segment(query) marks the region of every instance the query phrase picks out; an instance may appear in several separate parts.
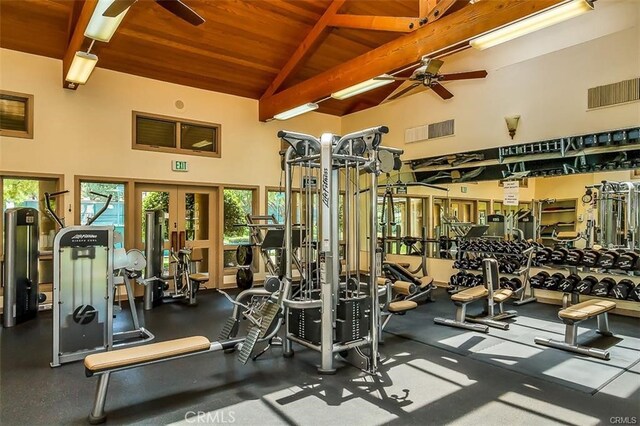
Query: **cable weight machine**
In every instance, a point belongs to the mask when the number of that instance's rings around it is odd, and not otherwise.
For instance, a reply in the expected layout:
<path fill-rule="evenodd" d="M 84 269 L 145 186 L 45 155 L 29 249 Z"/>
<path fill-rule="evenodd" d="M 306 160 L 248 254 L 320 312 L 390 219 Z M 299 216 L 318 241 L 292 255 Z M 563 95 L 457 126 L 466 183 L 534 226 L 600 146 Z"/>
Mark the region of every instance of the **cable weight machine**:
<path fill-rule="evenodd" d="M 380 311 L 378 299 L 386 290 L 385 286 L 378 286 L 378 277 L 381 272 L 381 253 L 376 242 L 378 174 L 391 171 L 402 150 L 382 147 L 380 141 L 389 128 L 381 126 L 349 134 L 341 137 L 326 132 L 320 138 L 295 132 L 279 131 L 278 136 L 290 145 L 285 154 L 285 248 L 284 252 L 285 272 L 283 279 L 286 296 L 283 301 L 286 325 L 285 356 L 293 356 L 292 343 L 296 343 L 321 353 L 321 364 L 318 371 L 323 374 L 333 374 L 335 354 L 339 354 L 348 362 L 370 373 L 376 373 L 379 364 L 378 346 L 380 330 Z M 304 226 L 294 229 L 291 217 L 294 179 L 298 179 L 304 208 Z M 291 295 L 293 260 L 295 255 L 300 261 L 302 272 L 299 290 Z M 340 189 L 344 190 L 344 251 L 341 258 L 339 251 L 340 239 Z M 365 250 L 368 256 L 368 270 L 362 271 L 360 255 Z M 299 232 L 300 248 L 294 248 L 294 232 Z M 360 185 L 369 180 L 370 191 L 360 191 Z M 361 223 L 361 217 L 366 217 L 366 222 Z M 367 241 L 363 232 L 371 237 Z M 341 263 L 345 272 L 340 273 Z"/>

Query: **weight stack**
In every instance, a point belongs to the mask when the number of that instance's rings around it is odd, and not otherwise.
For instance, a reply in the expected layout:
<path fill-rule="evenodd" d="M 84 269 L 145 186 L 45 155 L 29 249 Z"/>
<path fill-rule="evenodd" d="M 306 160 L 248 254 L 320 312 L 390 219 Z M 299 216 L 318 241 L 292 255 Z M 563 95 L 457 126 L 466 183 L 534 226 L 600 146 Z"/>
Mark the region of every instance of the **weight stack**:
<path fill-rule="evenodd" d="M 302 309 L 291 308 L 288 310 L 289 322 L 289 332 L 295 336 L 310 342 L 314 344 L 319 345 L 321 341 L 321 307 Z"/>
<path fill-rule="evenodd" d="M 336 334 L 336 340 L 341 343 L 345 343 L 360 339 L 368 334 L 369 328 L 369 324 L 367 312 L 369 311 L 369 305 L 365 296 L 353 299 L 341 299 L 337 309 Z"/>

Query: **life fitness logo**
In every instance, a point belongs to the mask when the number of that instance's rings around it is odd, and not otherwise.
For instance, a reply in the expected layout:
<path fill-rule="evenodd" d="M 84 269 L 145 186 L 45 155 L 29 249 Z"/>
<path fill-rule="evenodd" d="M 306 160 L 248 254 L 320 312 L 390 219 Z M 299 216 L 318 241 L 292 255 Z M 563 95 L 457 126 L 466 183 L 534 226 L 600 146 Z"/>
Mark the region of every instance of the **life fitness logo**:
<path fill-rule="evenodd" d="M 74 311 L 72 317 L 77 324 L 84 325 L 91 323 L 96 317 L 97 313 L 96 309 L 90 305 L 79 305 Z"/>

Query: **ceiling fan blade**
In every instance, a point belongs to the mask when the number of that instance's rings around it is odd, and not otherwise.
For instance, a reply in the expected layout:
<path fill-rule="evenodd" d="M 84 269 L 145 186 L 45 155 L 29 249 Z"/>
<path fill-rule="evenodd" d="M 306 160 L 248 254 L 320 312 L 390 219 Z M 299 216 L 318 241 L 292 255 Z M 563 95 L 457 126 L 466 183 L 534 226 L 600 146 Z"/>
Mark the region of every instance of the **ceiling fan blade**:
<path fill-rule="evenodd" d="M 477 70 L 479 71 L 461 72 L 460 73 L 444 74 L 440 75 L 440 80 L 445 81 L 461 80 L 466 79 L 470 79 L 485 78 L 488 74 L 486 70 Z"/>
<path fill-rule="evenodd" d="M 201 16 L 188 6 L 179 0 L 156 0 L 157 3 L 164 8 L 175 15 L 195 26 L 197 26 L 205 22 L 205 21 Z"/>
<path fill-rule="evenodd" d="M 103 13 L 103 16 L 108 17 L 116 17 L 119 15 L 136 2 L 138 0 L 113 0 L 110 6 L 107 7 Z"/>
<path fill-rule="evenodd" d="M 443 86 L 441 84 L 437 83 L 433 83 L 430 87 L 434 92 L 442 98 L 446 100 L 452 98 L 454 95 Z"/>
<path fill-rule="evenodd" d="M 408 83 L 410 82 L 406 82 L 401 85 L 383 101 L 388 101 L 393 100 L 398 98 L 417 87 L 421 85 L 422 84 L 418 82 Z"/>

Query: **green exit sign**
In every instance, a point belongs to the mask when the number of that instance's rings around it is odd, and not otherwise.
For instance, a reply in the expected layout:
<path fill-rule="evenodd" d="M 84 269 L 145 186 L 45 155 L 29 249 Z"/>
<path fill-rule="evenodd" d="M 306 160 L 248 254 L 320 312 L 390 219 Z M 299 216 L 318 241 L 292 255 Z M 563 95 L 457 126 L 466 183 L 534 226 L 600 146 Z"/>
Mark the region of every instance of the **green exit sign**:
<path fill-rule="evenodd" d="M 188 170 L 188 166 L 187 161 L 181 161 L 173 160 L 172 163 L 172 171 L 179 172 L 187 172 Z"/>

